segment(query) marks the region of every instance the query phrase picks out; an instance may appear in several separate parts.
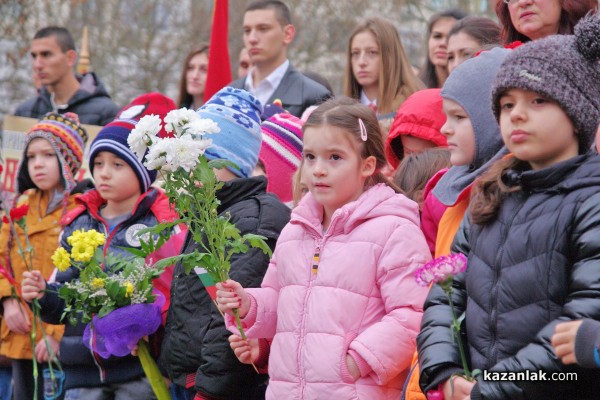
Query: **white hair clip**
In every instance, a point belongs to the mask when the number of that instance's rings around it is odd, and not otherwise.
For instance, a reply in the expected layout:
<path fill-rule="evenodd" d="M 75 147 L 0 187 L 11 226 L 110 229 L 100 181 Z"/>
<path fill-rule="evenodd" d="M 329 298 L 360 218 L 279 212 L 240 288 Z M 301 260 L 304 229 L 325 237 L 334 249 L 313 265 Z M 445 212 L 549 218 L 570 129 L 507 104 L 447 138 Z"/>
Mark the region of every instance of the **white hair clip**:
<path fill-rule="evenodd" d="M 360 128 L 361 136 L 362 141 L 366 142 L 368 138 L 367 131 L 367 130 L 362 119 L 360 118 L 358 118 L 359 128 Z"/>

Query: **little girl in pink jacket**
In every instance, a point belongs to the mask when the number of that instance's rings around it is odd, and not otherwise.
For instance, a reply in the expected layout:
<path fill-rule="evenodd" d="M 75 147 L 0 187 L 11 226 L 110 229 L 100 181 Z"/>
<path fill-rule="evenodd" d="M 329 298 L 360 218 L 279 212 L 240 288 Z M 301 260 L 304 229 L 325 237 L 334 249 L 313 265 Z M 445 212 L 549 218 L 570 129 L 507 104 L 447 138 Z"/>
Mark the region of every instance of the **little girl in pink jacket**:
<path fill-rule="evenodd" d="M 218 285 L 217 302 L 231 330 L 237 332 L 231 310 L 238 308 L 248 338 L 273 338 L 269 359 L 269 382 L 266 399 L 399 399 L 413 354 L 427 289 L 415 284 L 414 272 L 431 258 L 430 252 L 419 226 L 418 205 L 397 192 L 379 172 L 386 163 L 383 143 L 376 117 L 369 108 L 347 98 L 339 98 L 323 103 L 308 119 L 304 126 L 302 176 L 310 191 L 292 213 L 291 221 L 282 232 L 261 288 L 244 290 L 237 282 L 230 280 Z"/>

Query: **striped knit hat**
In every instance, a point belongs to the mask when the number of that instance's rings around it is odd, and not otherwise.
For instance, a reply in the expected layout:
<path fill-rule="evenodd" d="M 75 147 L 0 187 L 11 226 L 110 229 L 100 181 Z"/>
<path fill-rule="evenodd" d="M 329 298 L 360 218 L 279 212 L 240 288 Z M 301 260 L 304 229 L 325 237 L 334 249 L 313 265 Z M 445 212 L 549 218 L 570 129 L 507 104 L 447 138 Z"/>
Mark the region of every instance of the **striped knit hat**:
<path fill-rule="evenodd" d="M 289 113 L 280 113 L 272 116 L 262 123 L 261 128 L 263 140 L 259 158 L 265 166 L 268 182 L 267 191 L 276 194 L 284 204 L 293 200 L 292 185 L 292 178 L 295 171 L 299 168 L 302 157 L 302 120 Z"/>
<path fill-rule="evenodd" d="M 148 170 L 143 164 L 145 161 L 145 157 L 140 161 L 136 155 L 131 151 L 127 142 L 127 138 L 141 118 L 147 115 L 158 115 L 162 121 L 168 112 L 176 109 L 175 103 L 169 98 L 157 92 L 141 95 L 135 99 L 118 113 L 116 119 L 103 127 L 98 134 L 90 146 L 89 165 L 90 172 L 93 175 L 95 157 L 102 151 L 107 151 L 114 154 L 123 160 L 132 168 L 136 175 L 140 184 L 140 189 L 143 194 L 148 190 L 156 178 L 157 174 L 157 170 Z M 166 136 L 164 126 L 157 136 L 162 137 Z"/>
<path fill-rule="evenodd" d="M 27 190 L 36 187 L 29 174 L 26 155 L 29 144 L 36 138 L 44 138 L 51 144 L 57 155 L 66 192 L 70 192 L 76 186 L 76 175 L 80 168 L 83 160 L 84 148 L 88 138 L 86 131 L 80 126 L 78 116 L 73 113 L 60 114 L 51 112 L 47 114 L 29 130 L 26 136 L 24 150 L 18 167 L 17 184 L 17 193 L 21 194 Z"/>
<path fill-rule="evenodd" d="M 212 144 L 206 151 L 205 155 L 209 160 L 218 159 L 229 160 L 238 167 L 226 167 L 238 177 L 250 177 L 257 163 L 262 141 L 260 130 L 260 116 L 262 109 L 260 102 L 251 94 L 244 90 L 225 86 L 196 111 L 200 117 L 213 120 L 220 127 L 220 133 L 211 136 Z"/>

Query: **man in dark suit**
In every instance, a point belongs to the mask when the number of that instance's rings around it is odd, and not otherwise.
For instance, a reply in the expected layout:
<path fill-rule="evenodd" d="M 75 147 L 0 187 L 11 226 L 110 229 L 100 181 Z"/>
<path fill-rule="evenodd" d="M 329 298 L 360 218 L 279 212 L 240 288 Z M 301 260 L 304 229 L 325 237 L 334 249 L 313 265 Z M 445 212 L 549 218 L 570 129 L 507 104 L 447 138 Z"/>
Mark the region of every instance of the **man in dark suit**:
<path fill-rule="evenodd" d="M 263 106 L 271 103 L 276 99 L 281 99 L 283 108 L 299 118 L 307 107 L 318 104 L 332 95 L 324 86 L 305 76 L 293 67 L 287 57 L 288 46 L 292 43 L 295 35 L 295 29 L 291 22 L 290 12 L 285 4 L 277 0 L 259 0 L 253 2 L 246 8 L 243 21 L 243 40 L 253 65 L 246 77 L 232 82 L 230 86 L 247 90 L 257 97 Z"/>

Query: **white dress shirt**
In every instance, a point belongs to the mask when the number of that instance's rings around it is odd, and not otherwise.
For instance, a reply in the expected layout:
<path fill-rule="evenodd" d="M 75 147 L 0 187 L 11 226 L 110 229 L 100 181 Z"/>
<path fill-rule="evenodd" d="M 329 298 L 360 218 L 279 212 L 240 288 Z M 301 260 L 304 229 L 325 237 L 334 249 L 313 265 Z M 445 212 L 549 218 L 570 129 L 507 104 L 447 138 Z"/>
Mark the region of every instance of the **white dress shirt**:
<path fill-rule="evenodd" d="M 265 106 L 281 82 L 289 66 L 290 62 L 286 59 L 283 63 L 257 85 L 255 86 L 252 78 L 255 66 L 251 68 L 246 77 L 244 85 L 244 89 L 251 93 L 260 101 L 261 105 Z"/>

